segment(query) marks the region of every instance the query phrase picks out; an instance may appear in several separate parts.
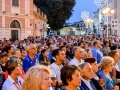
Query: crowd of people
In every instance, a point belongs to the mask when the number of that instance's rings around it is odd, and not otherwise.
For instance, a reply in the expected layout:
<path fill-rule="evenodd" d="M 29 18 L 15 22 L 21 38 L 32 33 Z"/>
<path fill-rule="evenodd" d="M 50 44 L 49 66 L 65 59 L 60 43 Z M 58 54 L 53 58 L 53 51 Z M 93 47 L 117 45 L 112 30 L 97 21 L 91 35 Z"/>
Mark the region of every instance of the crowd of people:
<path fill-rule="evenodd" d="M 4 37 L 4 40 L 0 40 L 0 90 L 120 90 L 120 57 L 120 40 L 118 36 L 109 36 L 108 38 L 104 35 L 102 38 L 94 36 L 75 36 L 70 35 L 66 36 L 52 36 L 48 38 L 49 37 L 33 37 L 31 36 L 23 40 L 19 41 L 20 40 L 12 41 L 11 39 L 7 40 Z"/>

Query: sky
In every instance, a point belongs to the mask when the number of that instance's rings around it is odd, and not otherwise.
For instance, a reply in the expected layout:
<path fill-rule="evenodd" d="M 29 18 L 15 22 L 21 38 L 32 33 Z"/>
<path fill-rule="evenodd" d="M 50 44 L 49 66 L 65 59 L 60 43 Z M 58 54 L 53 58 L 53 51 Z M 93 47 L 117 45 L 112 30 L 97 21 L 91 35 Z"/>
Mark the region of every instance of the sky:
<path fill-rule="evenodd" d="M 70 18 L 70 19 L 66 21 L 72 23 L 77 22 L 81 20 L 82 20 L 81 15 L 81 11 L 89 11 L 89 17 L 92 18 L 93 18 L 93 12 L 96 12 L 98 8 L 97 7 L 94 2 L 94 0 L 76 0 L 76 4 L 74 8 L 73 14 Z"/>

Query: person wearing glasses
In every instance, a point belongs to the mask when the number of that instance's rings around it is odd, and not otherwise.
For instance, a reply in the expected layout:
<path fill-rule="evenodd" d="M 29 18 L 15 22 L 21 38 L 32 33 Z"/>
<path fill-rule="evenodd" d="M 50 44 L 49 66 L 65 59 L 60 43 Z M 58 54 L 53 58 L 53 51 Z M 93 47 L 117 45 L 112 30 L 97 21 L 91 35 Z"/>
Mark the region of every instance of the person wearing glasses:
<path fill-rule="evenodd" d="M 36 45 L 32 44 L 30 44 L 27 48 L 27 50 L 28 54 L 26 56 L 23 61 L 23 69 L 25 73 L 26 73 L 29 68 L 35 65 L 36 65 L 36 64 L 38 61 L 38 56 L 36 55 L 37 51 Z"/>

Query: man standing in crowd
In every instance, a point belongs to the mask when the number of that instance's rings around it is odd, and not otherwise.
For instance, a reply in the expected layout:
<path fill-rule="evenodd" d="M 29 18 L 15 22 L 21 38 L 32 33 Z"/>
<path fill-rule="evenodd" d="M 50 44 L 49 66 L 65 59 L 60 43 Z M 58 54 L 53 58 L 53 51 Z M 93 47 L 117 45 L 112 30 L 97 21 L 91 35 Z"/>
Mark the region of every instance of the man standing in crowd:
<path fill-rule="evenodd" d="M 50 67 L 52 71 L 53 72 L 51 78 L 52 76 L 51 80 L 52 78 L 52 82 L 53 90 L 59 90 L 60 88 L 59 87 L 63 86 L 63 84 L 61 80 L 60 73 L 60 71 L 63 66 L 62 64 L 66 57 L 65 52 L 60 49 L 56 49 L 56 56 L 55 54 L 56 61 L 50 65 Z"/>
<path fill-rule="evenodd" d="M 101 45 L 100 41 L 99 40 L 95 40 L 93 43 L 94 47 L 93 45 L 92 52 L 92 57 L 97 59 L 97 60 L 98 65 L 101 61 L 103 55 L 102 54 L 99 49 Z"/>
<path fill-rule="evenodd" d="M 108 56 L 109 51 L 110 53 L 109 42 L 107 41 L 104 42 L 104 47 L 102 51 L 103 52 L 103 56 Z"/>
<path fill-rule="evenodd" d="M 26 73 L 29 68 L 35 65 L 38 61 L 37 62 L 38 58 L 38 57 L 36 56 L 37 50 L 36 46 L 33 44 L 32 44 L 27 47 L 28 55 L 27 54 L 23 61 L 23 69 L 25 73 Z"/>
<path fill-rule="evenodd" d="M 74 47 L 73 50 L 74 57 L 69 63 L 69 64 L 78 66 L 80 64 L 84 62 L 82 59 L 82 49 L 78 46 Z"/>
<path fill-rule="evenodd" d="M 52 53 L 55 48 L 55 46 L 54 45 L 50 45 L 50 50 L 48 59 L 51 60 L 53 56 L 52 57 Z"/>

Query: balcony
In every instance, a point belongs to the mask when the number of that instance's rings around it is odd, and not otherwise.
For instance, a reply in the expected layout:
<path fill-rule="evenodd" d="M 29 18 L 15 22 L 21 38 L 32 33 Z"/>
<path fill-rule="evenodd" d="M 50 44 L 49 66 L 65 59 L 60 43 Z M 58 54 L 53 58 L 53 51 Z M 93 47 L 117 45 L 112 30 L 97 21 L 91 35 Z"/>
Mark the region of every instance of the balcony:
<path fill-rule="evenodd" d="M 43 14 L 43 11 L 42 13 L 38 7 L 36 12 L 35 10 L 33 13 L 36 17 L 37 17 L 45 22 L 47 22 L 47 19 L 45 14 Z"/>

